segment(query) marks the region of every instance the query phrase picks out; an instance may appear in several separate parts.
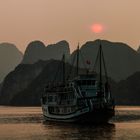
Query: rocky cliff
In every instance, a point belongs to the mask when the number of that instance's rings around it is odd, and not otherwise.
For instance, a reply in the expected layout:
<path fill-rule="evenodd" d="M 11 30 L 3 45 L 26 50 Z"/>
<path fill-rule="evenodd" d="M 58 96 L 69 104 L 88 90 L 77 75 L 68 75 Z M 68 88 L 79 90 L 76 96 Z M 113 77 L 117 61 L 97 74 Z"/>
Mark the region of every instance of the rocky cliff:
<path fill-rule="evenodd" d="M 39 60 L 49 60 L 51 59 L 60 60 L 62 59 L 62 55 L 65 54 L 66 58 L 68 59 L 70 55 L 70 51 L 68 42 L 64 41 L 61 41 L 55 44 L 48 45 L 47 48 L 42 42 L 38 41 L 34 41 L 32 42 L 28 45 L 23 58 L 22 63 L 27 64 L 32 64 L 38 61 Z"/>
<path fill-rule="evenodd" d="M 23 90 L 38 76 L 41 72 L 44 67 L 48 62 L 40 61 L 34 64 L 21 64 L 16 67 L 14 71 L 10 72 L 6 77 L 1 87 L 0 96 L 0 104 L 7 105 L 9 105 L 13 97 L 17 94 Z"/>
<path fill-rule="evenodd" d="M 116 84 L 114 89 L 113 87 L 113 93 L 115 97 L 116 101 L 117 104 L 124 105 L 140 105 L 140 85 L 139 87 L 140 83 L 140 72 L 136 72 L 136 73 L 130 76 L 125 80 L 120 81 L 117 85 Z"/>
<path fill-rule="evenodd" d="M 6 75 L 11 71 L 21 62 L 23 54 L 22 56 L 22 54 L 16 47 L 14 44 L 6 43 L 1 43 L 0 46 L 0 83 L 1 83 Z"/>

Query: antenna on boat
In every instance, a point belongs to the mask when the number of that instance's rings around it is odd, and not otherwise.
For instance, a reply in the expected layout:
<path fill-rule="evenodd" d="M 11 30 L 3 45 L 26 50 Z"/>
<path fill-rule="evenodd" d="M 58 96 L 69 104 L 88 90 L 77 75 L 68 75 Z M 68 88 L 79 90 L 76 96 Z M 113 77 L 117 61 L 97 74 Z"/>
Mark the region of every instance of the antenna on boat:
<path fill-rule="evenodd" d="M 76 71 L 77 77 L 79 74 L 79 44 L 78 42 L 77 53 L 77 60 Z"/>

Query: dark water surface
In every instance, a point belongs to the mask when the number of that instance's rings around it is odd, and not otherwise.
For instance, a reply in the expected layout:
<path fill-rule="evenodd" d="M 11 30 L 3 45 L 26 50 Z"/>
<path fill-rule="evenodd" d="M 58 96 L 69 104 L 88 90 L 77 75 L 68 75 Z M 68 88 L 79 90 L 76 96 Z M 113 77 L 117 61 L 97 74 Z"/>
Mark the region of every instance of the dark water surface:
<path fill-rule="evenodd" d="M 57 123 L 45 122 L 43 121 L 42 112 L 40 107 L 0 107 L 0 140 L 140 140 L 140 107 L 128 107 L 121 106 L 123 107 L 117 107 L 116 110 L 116 116 L 111 120 L 109 124 L 95 126 L 90 124 L 86 125 L 69 124 L 63 123 Z"/>

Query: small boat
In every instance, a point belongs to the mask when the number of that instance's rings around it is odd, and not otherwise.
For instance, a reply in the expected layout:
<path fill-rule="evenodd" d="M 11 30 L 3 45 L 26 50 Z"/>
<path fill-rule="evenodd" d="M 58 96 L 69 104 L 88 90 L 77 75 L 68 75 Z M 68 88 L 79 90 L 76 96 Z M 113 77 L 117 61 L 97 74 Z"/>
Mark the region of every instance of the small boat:
<path fill-rule="evenodd" d="M 41 101 L 43 114 L 46 121 L 53 121 L 68 122 L 89 123 L 107 123 L 115 114 L 115 106 L 113 96 L 112 98 L 108 80 L 104 57 L 102 49 L 102 45 L 100 44 L 97 56 L 97 59 L 99 59 L 99 72 L 91 71 L 93 72 L 86 71 L 86 73 L 79 73 L 79 45 L 75 55 L 77 56 L 76 71 L 76 76 L 71 79 L 66 80 L 65 75 L 65 64 L 64 55 L 63 58 L 63 81 L 61 82 L 51 82 L 46 85 L 44 92 L 42 95 Z M 103 66 L 105 71 L 105 75 L 103 76 L 102 72 L 103 70 Z"/>

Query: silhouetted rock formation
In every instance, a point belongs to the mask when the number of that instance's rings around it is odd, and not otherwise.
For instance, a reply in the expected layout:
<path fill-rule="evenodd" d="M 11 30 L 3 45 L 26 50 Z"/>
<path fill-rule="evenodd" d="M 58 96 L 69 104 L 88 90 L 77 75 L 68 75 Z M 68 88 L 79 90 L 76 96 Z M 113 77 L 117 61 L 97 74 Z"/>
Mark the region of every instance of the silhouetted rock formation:
<path fill-rule="evenodd" d="M 140 71 L 140 55 L 134 50 L 127 45 L 122 43 L 115 43 L 104 40 L 100 41 L 101 40 L 96 40 L 94 41 L 90 41 L 83 45 L 80 50 L 83 55 L 85 61 L 88 60 L 92 61 L 91 62 L 91 66 L 93 66 L 96 60 L 98 49 L 101 41 L 103 51 L 104 53 L 105 60 L 108 73 L 109 77 L 110 77 L 117 81 L 124 79 L 125 79 L 129 76 L 133 74 L 137 71 Z M 81 67 L 83 67 L 82 62 L 80 64 Z M 80 60 L 81 62 L 83 58 L 80 58 Z M 72 56 L 73 58 L 73 53 Z"/>
<path fill-rule="evenodd" d="M 45 52 L 45 45 L 40 41 L 34 41 L 30 43 L 27 47 L 25 51 L 24 57 L 23 58 L 22 63 L 27 64 L 31 64 L 36 62 L 42 58 L 43 56 L 44 58 Z"/>
<path fill-rule="evenodd" d="M 15 45 L 8 43 L 4 43 L 0 44 L 0 82 L 2 82 L 5 76 L 11 71 L 21 62 L 22 58 L 22 53 L 17 49 Z"/>
<path fill-rule="evenodd" d="M 113 88 L 113 93 L 115 97 L 116 101 L 117 104 L 124 105 L 140 105 L 140 85 L 139 87 L 140 83 L 140 72 L 136 72 L 136 73 L 129 77 L 125 80 L 119 82 L 115 88 Z"/>
<path fill-rule="evenodd" d="M 25 52 L 25 53 L 22 63 L 27 64 L 32 64 L 38 61 L 39 60 L 45 60 L 54 59 L 58 60 L 62 59 L 62 55 L 65 54 L 66 58 L 69 58 L 70 54 L 70 51 L 68 42 L 64 41 L 61 41 L 55 44 L 49 45 L 46 47 L 45 46 L 42 42 L 38 41 L 33 41 L 35 42 L 31 42 L 28 46 Z"/>
<path fill-rule="evenodd" d="M 13 97 L 20 92 L 26 88 L 27 88 L 28 85 L 39 75 L 43 68 L 46 64 L 47 62 L 40 61 L 36 63 L 31 65 L 29 64 L 21 64 L 16 67 L 14 71 L 10 72 L 6 77 L 1 87 L 0 100 L 0 104 L 9 105 Z M 25 103 L 26 103 L 26 99 L 23 99 Z"/>
<path fill-rule="evenodd" d="M 140 45 L 139 48 L 138 47 L 137 51 L 140 55 Z"/>

